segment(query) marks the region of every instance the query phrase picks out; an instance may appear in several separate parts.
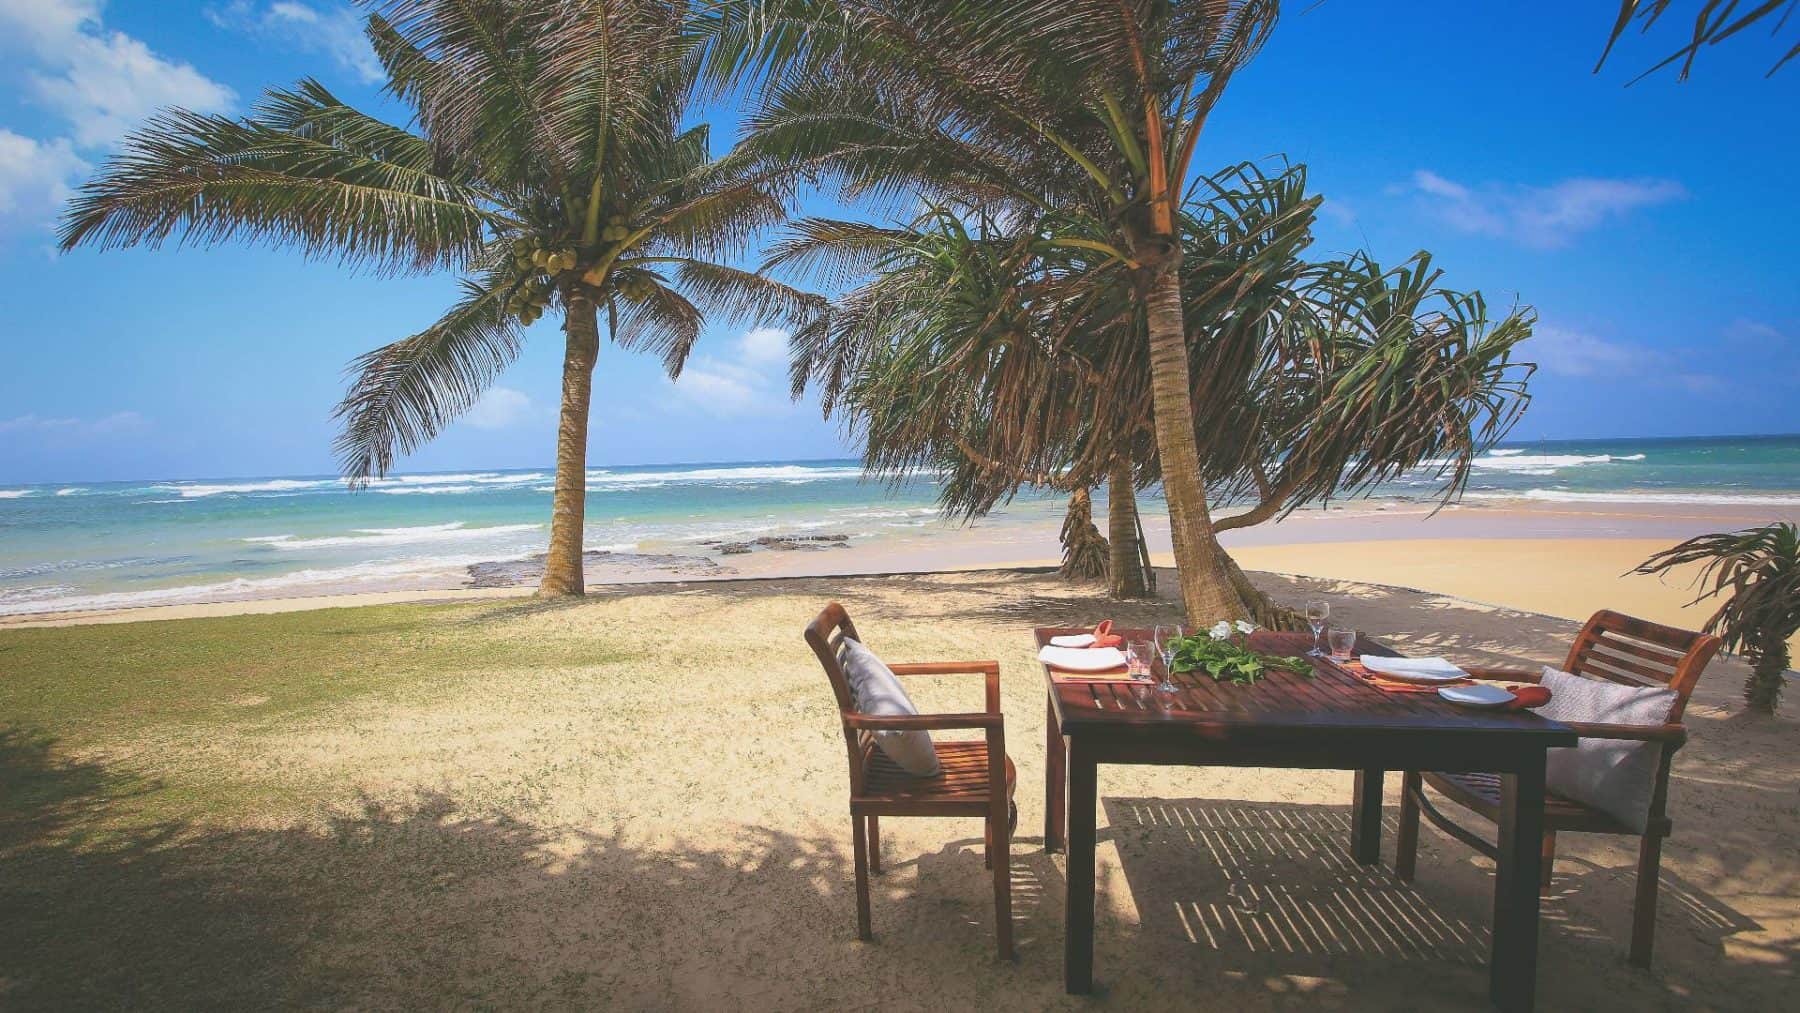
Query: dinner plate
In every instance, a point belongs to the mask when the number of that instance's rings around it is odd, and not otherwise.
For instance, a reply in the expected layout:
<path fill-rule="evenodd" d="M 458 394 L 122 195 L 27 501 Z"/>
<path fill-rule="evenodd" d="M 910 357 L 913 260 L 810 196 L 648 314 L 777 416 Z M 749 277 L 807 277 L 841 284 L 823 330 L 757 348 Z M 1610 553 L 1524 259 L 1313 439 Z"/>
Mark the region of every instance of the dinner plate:
<path fill-rule="evenodd" d="M 1514 700 L 1513 694 L 1501 687 L 1489 684 L 1473 684 L 1465 686 L 1441 687 L 1437 692 L 1440 697 L 1452 703 L 1467 707 L 1478 708 L 1493 708 L 1503 706 Z"/>
<path fill-rule="evenodd" d="M 1458 681 L 1470 677 L 1467 672 L 1441 658 L 1395 658 L 1363 655 L 1360 660 L 1366 669 L 1391 680 L 1422 685 L 1438 684 Z"/>
<path fill-rule="evenodd" d="M 1050 639 L 1050 645 L 1066 648 L 1088 648 L 1094 644 L 1096 639 L 1092 633 L 1082 633 L 1082 634 L 1054 636 Z"/>
<path fill-rule="evenodd" d="M 1122 652 L 1114 648 L 1098 648 L 1084 649 L 1047 646 L 1041 649 L 1039 656 L 1040 661 L 1053 668 L 1073 672 L 1103 672 L 1121 668 L 1126 665 L 1126 658 Z"/>

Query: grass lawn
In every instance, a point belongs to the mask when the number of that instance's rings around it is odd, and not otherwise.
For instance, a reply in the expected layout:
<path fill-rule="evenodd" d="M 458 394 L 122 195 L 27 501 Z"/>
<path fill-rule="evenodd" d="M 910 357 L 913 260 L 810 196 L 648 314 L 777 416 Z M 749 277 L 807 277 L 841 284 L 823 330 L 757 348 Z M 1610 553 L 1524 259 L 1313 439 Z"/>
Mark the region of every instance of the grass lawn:
<path fill-rule="evenodd" d="M 1169 619 L 1170 603 L 1117 604 L 1045 575 L 991 573 L 623 588 L 567 606 L 512 599 L 0 632 L 0 1008 L 528 1007 L 761 1009 L 865 1004 L 908 983 L 927 983 L 919 1006 L 1088 1009 L 1061 993 L 1062 858 L 1041 852 L 1043 703 L 1028 628 L 1112 617 L 1128 625 Z M 1428 832 L 1416 886 L 1355 865 L 1344 854 L 1348 773 L 1108 767 L 1102 774 L 1097 963 L 1104 1003 L 1123 1007 L 1416 1006 L 1482 1008 L 1491 873 L 1462 846 Z M 1546 901 L 1539 998 L 1547 1008 L 1670 1004 L 1691 996 L 1734 1007 L 1777 1006 L 1792 987 L 1800 889 L 1792 719 L 1745 723 L 1731 709 L 1742 673 L 1728 665 L 1709 676 L 1688 715 L 1696 739 L 1677 763 L 1656 973 L 1624 966 L 1632 844 L 1599 837 L 1559 841 L 1558 887 Z M 876 883 L 873 944 L 855 941 L 843 742 L 829 688 L 799 638 L 800 627 L 831 596 L 845 600 L 874 649 L 893 660 L 998 657 L 1021 815 L 1013 856 L 1018 963 L 997 964 L 978 822 L 893 819 L 881 826 L 888 873 Z M 1288 597 L 1325 592 L 1399 645 L 1481 661 L 1556 657 L 1573 624 L 1387 588 L 1283 587 Z M 1231 923 L 1220 903 L 1241 880 L 1332 915 L 1330 932 L 1294 936 L 1279 903 Z M 980 690 L 967 680 L 936 679 L 909 686 L 924 711 L 971 710 Z"/>

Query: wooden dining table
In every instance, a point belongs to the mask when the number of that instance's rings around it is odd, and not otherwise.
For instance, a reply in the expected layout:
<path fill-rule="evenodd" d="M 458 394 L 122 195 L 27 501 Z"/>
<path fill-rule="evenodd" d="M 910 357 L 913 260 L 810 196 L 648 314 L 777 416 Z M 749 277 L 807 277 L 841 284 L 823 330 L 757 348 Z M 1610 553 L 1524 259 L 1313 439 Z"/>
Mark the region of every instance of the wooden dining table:
<path fill-rule="evenodd" d="M 1065 982 L 1068 993 L 1088 993 L 1093 983 L 1097 769 L 1100 764 L 1183 765 L 1354 770 L 1349 850 L 1359 864 L 1379 863 L 1383 779 L 1386 771 L 1486 771 L 1501 775 L 1502 803 L 1489 965 L 1489 997 L 1502 1010 L 1529 1010 L 1534 1003 L 1546 750 L 1578 744 L 1570 728 L 1527 711 L 1464 710 L 1433 695 L 1379 690 L 1328 659 L 1312 658 L 1310 676 L 1273 668 L 1252 686 L 1220 682 L 1200 673 L 1177 673 L 1174 694 L 1157 689 L 1164 668 L 1157 658 L 1151 683 L 1081 681 L 1060 677 L 1045 665 L 1048 689 L 1045 841 L 1048 852 L 1067 848 Z M 1300 656 L 1312 646 L 1307 634 L 1257 631 L 1247 645 L 1262 653 Z M 1356 654 L 1397 656 L 1380 644 L 1359 637 Z M 1037 628 L 1040 649 L 1054 636 L 1089 632 L 1081 629 Z M 1127 643 L 1150 640 L 1150 630 L 1115 630 Z"/>

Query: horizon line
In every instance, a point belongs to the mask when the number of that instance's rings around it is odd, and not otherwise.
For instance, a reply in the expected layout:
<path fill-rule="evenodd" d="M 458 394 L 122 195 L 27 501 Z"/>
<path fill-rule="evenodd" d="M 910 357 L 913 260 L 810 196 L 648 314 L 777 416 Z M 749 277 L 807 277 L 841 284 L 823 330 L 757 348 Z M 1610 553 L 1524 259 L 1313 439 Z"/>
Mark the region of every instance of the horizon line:
<path fill-rule="evenodd" d="M 318 472 L 291 472 L 229 475 L 137 477 L 118 479 L 61 479 L 42 481 L 0 480 L 0 486 L 24 487 L 117 484 L 137 482 L 219 482 L 267 479 L 342 480 L 342 474 Z M 1590 443 L 1614 441 L 1675 441 L 1800 439 L 1800 432 L 1738 433 L 1650 436 L 1612 436 L 1546 437 L 1500 441 L 1494 448 L 1505 448 L 1555 443 Z M 782 464 L 799 465 L 850 462 L 861 464 L 861 458 L 856 456 L 837 457 L 761 458 L 734 460 L 700 460 L 587 464 L 586 471 L 612 468 L 701 467 L 735 467 Z M 462 473 L 496 473 L 542 471 L 555 475 L 555 464 L 539 466 L 482 467 L 474 465 L 423 471 L 391 471 L 383 477 L 440 475 Z"/>

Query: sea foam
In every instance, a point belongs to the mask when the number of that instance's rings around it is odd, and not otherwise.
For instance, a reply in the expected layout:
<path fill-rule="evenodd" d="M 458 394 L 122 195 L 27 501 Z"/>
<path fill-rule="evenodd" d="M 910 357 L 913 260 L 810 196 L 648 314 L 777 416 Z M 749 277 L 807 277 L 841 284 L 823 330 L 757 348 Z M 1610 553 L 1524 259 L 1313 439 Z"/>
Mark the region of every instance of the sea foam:
<path fill-rule="evenodd" d="M 267 578 L 238 578 L 215 582 L 124 592 L 69 594 L 66 585 L 47 585 L 9 589 L 0 599 L 0 616 L 244 600 L 297 595 L 354 593 L 360 591 L 416 589 L 424 582 L 449 587 L 457 586 L 467 566 L 494 560 L 493 555 L 468 555 L 368 562 L 343 567 L 306 569 Z"/>
<path fill-rule="evenodd" d="M 588 472 L 588 482 L 609 485 L 644 485 L 654 483 L 721 483 L 804 482 L 860 478 L 863 474 L 861 467 L 790 465 L 753 465 L 737 467 L 710 467 L 664 471 L 617 473 L 607 469 L 595 469 Z"/>
<path fill-rule="evenodd" d="M 303 538 L 288 534 L 245 537 L 241 541 L 266 545 L 279 550 L 302 550 L 347 547 L 370 547 L 478 540 L 542 530 L 543 524 L 513 524 L 469 528 L 462 521 L 440 524 L 393 528 L 355 529 L 354 534 Z"/>

